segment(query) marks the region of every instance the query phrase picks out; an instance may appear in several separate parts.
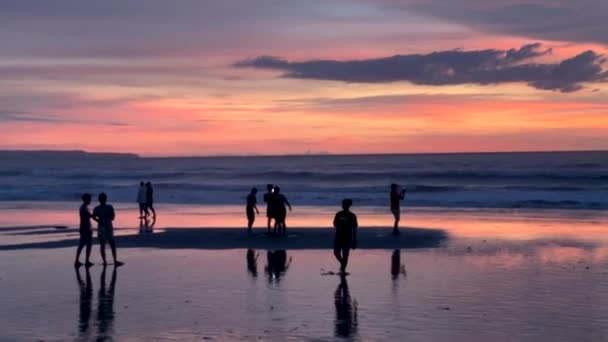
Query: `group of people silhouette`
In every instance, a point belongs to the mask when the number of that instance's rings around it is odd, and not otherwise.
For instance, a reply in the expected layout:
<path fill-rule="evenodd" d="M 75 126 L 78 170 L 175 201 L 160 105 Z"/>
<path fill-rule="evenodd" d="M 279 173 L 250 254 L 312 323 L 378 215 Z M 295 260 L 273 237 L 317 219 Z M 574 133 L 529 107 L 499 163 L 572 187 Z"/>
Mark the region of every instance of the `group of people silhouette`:
<path fill-rule="evenodd" d="M 113 206 L 107 203 L 107 195 L 103 192 L 98 195 L 99 205 L 95 207 L 92 214 L 89 209 L 92 199 L 91 194 L 85 193 L 81 195 L 82 203 L 79 210 L 80 223 L 79 228 L 80 237 L 74 264 L 77 268 L 83 265 L 89 267 L 93 265 L 90 259 L 93 232 L 91 220 L 96 221 L 98 225 L 97 229 L 100 246 L 100 252 L 104 266 L 108 264 L 106 259 L 105 248 L 106 242 L 110 245 L 114 263 L 115 266 L 121 266 L 125 263 L 117 260 L 116 242 L 115 244 L 113 222 L 115 218 L 115 212 Z M 150 181 L 145 183 L 142 181 L 138 190 L 136 200 L 139 205 L 140 221 L 140 231 L 144 232 L 149 230 L 154 224 L 156 217 L 156 212 L 154 208 L 154 201 L 153 188 Z M 80 262 L 80 254 L 86 246 L 86 259 L 84 264 Z M 150 225 L 148 219 L 151 215 L 153 222 Z"/>
<path fill-rule="evenodd" d="M 115 212 L 113 206 L 107 203 L 107 195 L 103 192 L 98 195 L 99 205 L 95 207 L 91 214 L 88 207 L 91 202 L 91 195 L 87 193 L 82 195 L 82 204 L 79 210 L 80 222 L 79 232 L 80 234 L 80 239 L 76 255 L 75 266 L 78 267 L 84 265 L 79 260 L 83 248 L 86 247 L 86 260 L 84 264 L 87 268 L 93 265 L 90 259 L 92 244 L 92 227 L 91 220 L 98 222 L 98 238 L 100 245 L 100 252 L 103 262 L 103 266 L 107 265 L 105 249 L 106 242 L 110 245 L 115 267 L 122 266 L 124 262 L 118 261 L 114 236 L 113 222 L 115 218 Z"/>
<path fill-rule="evenodd" d="M 264 195 L 263 199 L 267 206 L 267 220 L 268 234 L 271 235 L 286 236 L 287 225 L 286 224 L 287 208 L 292 211 L 291 205 L 285 196 L 282 194 L 279 186 L 271 184 L 267 184 L 267 191 Z M 256 196 L 258 189 L 253 187 L 246 199 L 246 212 L 248 223 L 248 233 L 252 233 L 252 228 L 255 221 L 255 213 L 259 214 Z M 272 223 L 274 219 L 274 226 Z"/>
<path fill-rule="evenodd" d="M 98 195 L 99 204 L 91 213 L 88 208 L 92 199 L 90 194 L 86 193 L 82 195 L 82 204 L 79 210 L 80 222 L 80 239 L 76 254 L 75 264 L 76 268 L 83 265 L 89 267 L 93 265 L 90 259 L 92 244 L 92 228 L 91 219 L 98 223 L 98 237 L 103 265 L 107 265 L 105 250 L 106 243 L 110 245 L 114 265 L 119 266 L 125 264 L 118 260 L 114 235 L 113 222 L 115 218 L 115 212 L 113 207 L 107 203 L 107 196 L 104 192 Z M 333 249 L 334 256 L 340 265 L 340 273 L 345 274 L 349 258 L 350 250 L 357 248 L 357 234 L 358 222 L 357 217 L 350 209 L 354 202 L 349 198 L 342 200 L 342 210 L 336 213 L 333 222 L 335 230 Z M 263 198 L 266 205 L 268 236 L 287 236 L 287 227 L 286 223 L 287 209 L 292 212 L 292 207 L 285 195 L 281 194 L 280 186 L 269 184 Z M 141 181 L 137 194 L 137 202 L 139 206 L 140 219 L 145 221 L 145 225 L 140 221 L 140 233 L 149 231 L 148 217 L 152 216 L 154 223 L 156 217 L 152 184 Z M 397 184 L 391 184 L 390 199 L 390 208 L 394 218 L 393 235 L 399 235 L 400 203 L 405 197 L 405 190 L 400 188 Z M 258 190 L 254 187 L 247 196 L 246 201 L 247 231 L 251 235 L 256 216 L 260 214 L 256 197 Z M 86 259 L 84 264 L 80 262 L 80 254 L 86 246 Z"/>
<path fill-rule="evenodd" d="M 340 272 L 344 274 L 348 263 L 349 254 L 351 249 L 355 249 L 357 245 L 357 231 L 358 225 L 357 216 L 349 210 L 353 204 L 352 200 L 347 198 L 342 201 L 342 210 L 336 213 L 333 223 L 335 230 L 333 250 L 335 257 L 340 265 Z M 267 205 L 267 219 L 268 234 L 275 236 L 287 236 L 285 221 L 288 207 L 290 212 L 292 209 L 291 205 L 285 196 L 281 194 L 279 186 L 268 184 L 267 191 L 264 195 L 264 201 Z M 400 235 L 399 224 L 401 215 L 400 203 L 405 197 L 405 189 L 401 188 L 398 184 L 392 183 L 390 189 L 390 209 L 394 219 L 392 235 Z M 256 197 L 258 190 L 254 187 L 247 196 L 246 201 L 246 210 L 248 233 L 251 234 L 255 219 L 255 215 L 260 213 L 257 207 L 257 201 Z M 271 225 L 274 219 L 274 226 Z"/>
<path fill-rule="evenodd" d="M 154 201 L 153 190 L 154 192 L 152 185 L 149 181 L 145 183 L 141 180 L 140 185 L 137 194 L 137 202 L 139 206 L 140 219 L 145 219 L 149 217 L 151 211 L 154 219 L 156 216 L 156 212 L 153 205 Z"/>

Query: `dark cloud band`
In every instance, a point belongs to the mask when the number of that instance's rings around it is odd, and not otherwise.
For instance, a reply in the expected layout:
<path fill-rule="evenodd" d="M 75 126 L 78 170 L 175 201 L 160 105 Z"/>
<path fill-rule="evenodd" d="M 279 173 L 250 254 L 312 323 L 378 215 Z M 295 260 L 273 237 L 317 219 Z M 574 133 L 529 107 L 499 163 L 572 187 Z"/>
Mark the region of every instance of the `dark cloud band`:
<path fill-rule="evenodd" d="M 314 60 L 298 62 L 292 62 L 272 56 L 262 56 L 237 62 L 235 67 L 248 67 L 284 71 L 283 76 L 289 78 L 327 80 L 364 83 L 375 83 L 405 81 L 421 85 L 494 84 L 522 82 L 538 89 L 571 92 L 582 89 L 584 83 L 608 81 L 608 73 L 601 67 L 607 59 L 591 50 L 557 63 L 535 63 L 534 59 L 552 52 L 548 49 L 543 49 L 539 42 L 516 49 L 503 50 L 493 49 L 468 51 L 460 50 L 441 51 L 428 54 L 397 55 L 384 58 L 345 61 L 329 60 Z"/>

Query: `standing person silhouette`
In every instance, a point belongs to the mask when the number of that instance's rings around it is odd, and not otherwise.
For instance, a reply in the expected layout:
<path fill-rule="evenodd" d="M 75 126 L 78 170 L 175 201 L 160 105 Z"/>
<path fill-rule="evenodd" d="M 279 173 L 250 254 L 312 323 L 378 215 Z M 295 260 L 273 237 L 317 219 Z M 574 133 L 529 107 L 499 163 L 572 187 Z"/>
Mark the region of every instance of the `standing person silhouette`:
<path fill-rule="evenodd" d="M 148 210 L 146 205 L 147 199 L 147 189 L 143 181 L 140 182 L 140 187 L 138 188 L 137 197 L 137 202 L 139 205 L 139 214 L 140 214 L 139 218 L 141 219 L 149 215 Z"/>
<path fill-rule="evenodd" d="M 286 214 L 287 216 L 286 205 L 289 209 L 289 211 L 292 211 L 292 208 L 286 197 L 280 193 L 280 189 L 277 185 L 274 189 L 274 194 L 272 198 L 272 203 L 271 207 L 275 207 L 272 210 L 275 216 L 275 229 L 279 228 L 278 229 L 278 235 L 286 236 Z"/>
<path fill-rule="evenodd" d="M 98 199 L 100 204 L 94 208 L 92 217 L 93 216 L 98 223 L 98 237 L 100 244 L 100 251 L 103 261 L 103 265 L 107 265 L 105 250 L 105 245 L 107 241 L 110 245 L 115 267 L 125 264 L 117 260 L 116 245 L 114 239 L 113 226 L 112 222 L 115 218 L 115 214 L 114 209 L 111 205 L 107 204 L 107 195 L 104 193 L 100 193 Z"/>
<path fill-rule="evenodd" d="M 273 218 L 274 220 L 274 214 L 272 211 L 273 207 L 272 202 L 274 194 L 274 188 L 273 184 L 267 184 L 267 193 L 264 194 L 263 199 L 265 203 L 266 201 L 267 207 L 267 223 L 268 231 L 269 235 L 272 231 L 271 230 L 271 222 Z"/>
<path fill-rule="evenodd" d="M 255 187 L 251 189 L 251 191 L 247 197 L 246 212 L 247 217 L 248 221 L 248 233 L 250 234 L 252 231 L 252 227 L 254 223 L 255 219 L 255 215 L 254 210 L 259 214 L 259 211 L 257 207 L 257 202 L 256 195 L 258 191 Z"/>
<path fill-rule="evenodd" d="M 86 267 L 90 267 L 94 264 L 90 261 L 90 257 L 92 245 L 92 229 L 91 220 L 92 216 L 90 212 L 88 207 L 91 202 L 91 194 L 86 193 L 81 196 L 83 203 L 80 207 L 79 212 L 80 222 L 79 231 L 80 237 L 79 244 L 77 249 L 76 258 L 74 263 L 75 267 L 79 267 L 83 265 L 79 260 L 82 250 L 86 245 L 86 259 L 85 263 Z"/>
<path fill-rule="evenodd" d="M 400 213 L 400 201 L 405 198 L 405 189 L 400 190 L 397 184 L 393 183 L 391 184 L 390 201 L 390 208 L 392 213 L 394 217 L 394 227 L 392 233 L 394 235 L 400 235 L 399 229 Z"/>
<path fill-rule="evenodd" d="M 153 191 L 154 191 L 150 182 L 146 182 L 146 206 L 147 210 L 151 210 L 154 218 L 156 217 L 156 213 L 154 208 L 153 206 L 154 198 Z M 149 214 L 149 212 L 146 213 Z"/>
<path fill-rule="evenodd" d="M 343 210 L 336 213 L 333 224 L 336 229 L 334 240 L 334 254 L 340 265 L 340 274 L 345 275 L 349 257 L 350 249 L 355 249 L 357 244 L 357 232 L 358 224 L 356 215 L 349 210 L 352 205 L 352 199 L 344 199 L 342 202 L 342 206 Z"/>

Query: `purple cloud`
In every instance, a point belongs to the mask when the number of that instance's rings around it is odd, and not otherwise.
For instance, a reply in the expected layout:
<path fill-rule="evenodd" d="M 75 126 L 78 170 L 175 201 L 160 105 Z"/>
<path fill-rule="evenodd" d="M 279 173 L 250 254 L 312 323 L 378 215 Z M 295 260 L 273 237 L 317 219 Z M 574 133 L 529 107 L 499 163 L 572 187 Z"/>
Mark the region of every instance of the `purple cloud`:
<path fill-rule="evenodd" d="M 283 76 L 289 78 L 327 80 L 361 83 L 376 83 L 405 81 L 420 85 L 493 84 L 523 82 L 537 89 L 556 90 L 563 92 L 573 92 L 581 89 L 583 83 L 602 82 L 608 80 L 608 72 L 603 70 L 602 65 L 607 59 L 591 50 L 557 63 L 536 63 L 534 59 L 550 53 L 549 49 L 542 49 L 541 44 L 535 43 L 516 49 L 503 50 L 493 49 L 468 51 L 460 50 L 441 51 L 425 54 L 398 55 L 382 58 L 344 61 L 330 60 L 313 60 L 298 62 L 292 62 L 272 56 L 262 56 L 237 62 L 234 66 L 283 71 Z"/>

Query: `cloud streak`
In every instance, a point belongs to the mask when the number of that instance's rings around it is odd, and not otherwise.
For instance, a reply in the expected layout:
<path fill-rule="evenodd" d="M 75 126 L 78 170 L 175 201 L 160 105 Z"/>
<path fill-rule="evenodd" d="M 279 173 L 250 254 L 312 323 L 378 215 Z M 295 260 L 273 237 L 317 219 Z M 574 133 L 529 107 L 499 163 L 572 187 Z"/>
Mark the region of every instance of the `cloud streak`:
<path fill-rule="evenodd" d="M 273 56 L 262 56 L 237 62 L 233 66 L 284 71 L 283 76 L 288 78 L 326 80 L 360 83 L 379 83 L 405 81 L 420 85 L 443 85 L 476 84 L 483 85 L 522 82 L 537 89 L 573 92 L 582 89 L 584 83 L 603 82 L 608 81 L 608 72 L 601 66 L 607 61 L 604 57 L 590 50 L 556 63 L 536 63 L 535 59 L 551 53 L 551 49 L 543 49 L 539 43 L 525 45 L 518 49 L 501 50 L 497 49 L 475 50 L 470 51 L 460 50 L 441 51 L 425 54 L 396 55 L 383 58 L 344 61 L 332 60 L 313 60 L 298 62 L 293 62 Z"/>
<path fill-rule="evenodd" d="M 382 8 L 387 12 L 405 16 L 415 13 L 431 18 L 458 24 L 471 28 L 479 32 L 504 34 L 535 39 L 580 43 L 585 42 L 591 43 L 608 44 L 608 27 L 605 23 L 605 19 L 608 14 L 608 3 L 604 0 L 487 0 L 483 1 L 473 0 L 357 0 Z"/>

